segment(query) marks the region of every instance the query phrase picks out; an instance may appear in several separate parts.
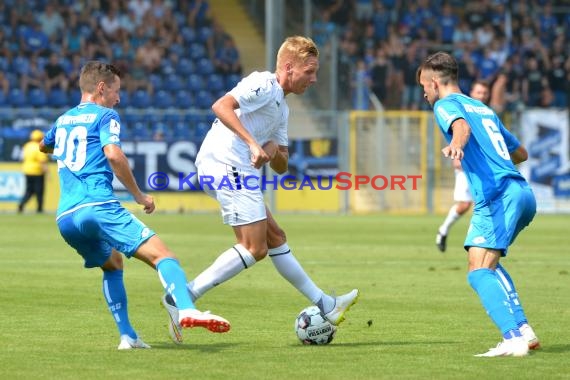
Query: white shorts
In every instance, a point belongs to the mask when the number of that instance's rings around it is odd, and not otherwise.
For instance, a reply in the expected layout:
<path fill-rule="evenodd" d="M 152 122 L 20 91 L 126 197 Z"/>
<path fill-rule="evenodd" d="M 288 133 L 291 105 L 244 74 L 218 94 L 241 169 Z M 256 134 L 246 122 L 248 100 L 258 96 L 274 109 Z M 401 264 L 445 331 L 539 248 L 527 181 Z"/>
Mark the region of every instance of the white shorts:
<path fill-rule="evenodd" d="M 463 170 L 459 170 L 455 169 L 455 177 L 454 200 L 456 202 L 472 202 L 472 197 L 467 180 L 466 175 Z"/>
<path fill-rule="evenodd" d="M 266 219 L 267 215 L 265 203 L 261 187 L 256 186 L 256 181 L 251 178 L 260 178 L 259 172 L 253 168 L 238 168 L 216 162 L 202 160 L 198 166 L 198 175 L 202 189 L 209 195 L 216 199 L 219 203 L 224 224 L 232 226 L 236 226 L 248 224 Z"/>

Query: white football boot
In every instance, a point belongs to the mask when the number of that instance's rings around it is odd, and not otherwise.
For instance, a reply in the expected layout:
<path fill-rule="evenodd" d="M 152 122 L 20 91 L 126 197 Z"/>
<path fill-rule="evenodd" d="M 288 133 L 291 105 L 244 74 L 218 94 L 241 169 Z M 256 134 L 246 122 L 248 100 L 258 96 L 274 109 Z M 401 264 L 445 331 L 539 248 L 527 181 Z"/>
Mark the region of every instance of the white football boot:
<path fill-rule="evenodd" d="M 171 338 L 174 343 L 179 344 L 183 343 L 182 328 L 179 323 L 179 313 L 174 301 L 171 295 L 167 293 L 162 296 L 161 302 L 168 314 L 169 318 L 168 329 L 169 327 L 169 334 Z"/>
<path fill-rule="evenodd" d="M 508 339 L 506 339 L 499 343 L 495 348 L 491 348 L 488 352 L 481 354 L 474 355 L 477 357 L 491 357 L 512 356 L 519 357 L 528 355 L 529 348 L 527 343 L 525 339 L 521 336 L 522 337 L 515 337 Z"/>
<path fill-rule="evenodd" d="M 148 349 L 152 347 L 142 341 L 140 337 L 136 339 L 131 338 L 127 335 L 121 335 L 120 339 L 120 343 L 117 350 L 143 349 Z"/>
<path fill-rule="evenodd" d="M 324 315 L 327 320 L 332 324 L 336 326 L 340 324 L 345 318 L 345 314 L 350 308 L 350 307 L 356 303 L 359 295 L 358 289 L 353 289 L 352 291 L 344 295 L 335 298 L 335 305 L 333 309 L 329 312 Z"/>

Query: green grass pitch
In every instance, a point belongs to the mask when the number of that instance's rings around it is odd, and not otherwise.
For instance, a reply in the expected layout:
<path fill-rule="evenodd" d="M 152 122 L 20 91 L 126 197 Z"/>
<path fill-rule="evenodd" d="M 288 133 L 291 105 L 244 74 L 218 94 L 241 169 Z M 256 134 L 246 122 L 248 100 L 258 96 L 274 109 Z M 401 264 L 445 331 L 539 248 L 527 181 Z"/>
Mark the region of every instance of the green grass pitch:
<path fill-rule="evenodd" d="M 196 306 L 219 314 L 232 321 L 232 330 L 226 334 L 213 334 L 201 329 L 185 330 L 185 344 L 177 347 L 168 338 L 165 313 L 160 305 L 161 287 L 156 273 L 138 260 L 127 260 L 125 274 L 131 322 L 152 349 L 118 352 L 118 334 L 102 297 L 100 269 L 84 270 L 80 257 L 65 244 L 57 231 L 53 215 L 0 215 L 2 234 L 0 250 L 0 329 L 0 378 L 7 379 L 259 379 L 552 379 L 570 378 L 568 367 L 570 351 L 570 275 L 570 217 L 539 214 L 529 228 L 522 233 L 503 262 L 513 277 L 529 318 L 544 347 L 526 358 L 474 358 L 498 342 L 501 336 L 485 314 L 475 294 L 466 282 L 466 258 L 461 246 L 469 220 L 464 218 L 452 228 L 446 254 L 438 252 L 434 243 L 436 229 L 444 216 L 402 216 L 276 215 L 296 256 L 321 289 L 341 294 L 357 286 L 361 291 L 360 301 L 348 313 L 333 342 L 327 346 L 302 346 L 292 330 L 296 314 L 309 303 L 278 275 L 268 258 L 206 294 Z M 194 276 L 234 242 L 230 228 L 221 224 L 219 215 L 156 215 L 138 217 L 154 229 L 178 256 L 189 278 Z"/>

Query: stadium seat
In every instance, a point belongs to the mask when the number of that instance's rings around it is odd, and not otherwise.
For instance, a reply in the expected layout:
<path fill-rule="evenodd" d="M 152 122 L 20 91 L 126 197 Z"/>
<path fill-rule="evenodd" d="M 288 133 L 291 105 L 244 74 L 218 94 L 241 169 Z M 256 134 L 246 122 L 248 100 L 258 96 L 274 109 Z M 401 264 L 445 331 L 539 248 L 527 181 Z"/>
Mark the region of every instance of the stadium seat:
<path fill-rule="evenodd" d="M 80 103 L 81 101 L 81 91 L 78 89 L 73 89 L 69 91 L 69 99 L 71 103 L 71 105 L 75 105 Z M 123 98 L 121 94 L 121 106 L 124 106 L 123 102 Z"/>
<path fill-rule="evenodd" d="M 195 42 L 199 39 L 198 38 L 196 31 L 190 26 L 185 26 L 181 28 L 180 33 L 185 43 L 189 45 L 190 44 Z"/>
<path fill-rule="evenodd" d="M 182 121 L 181 121 L 174 123 L 173 132 L 173 137 L 177 140 L 192 140 L 192 132 L 191 128 L 189 124 Z"/>
<path fill-rule="evenodd" d="M 173 137 L 173 132 L 171 128 L 167 124 L 163 122 L 159 122 L 152 125 L 151 128 L 152 138 L 158 140 L 171 140 Z"/>
<path fill-rule="evenodd" d="M 1 92 L 0 90 L 0 107 L 4 107 L 9 105 L 7 97 L 2 90 Z"/>
<path fill-rule="evenodd" d="M 193 107 L 194 105 L 194 99 L 191 93 L 191 92 L 185 90 L 181 90 L 176 93 L 176 100 L 175 100 L 177 108 L 181 108 L 188 109 Z"/>
<path fill-rule="evenodd" d="M 57 88 L 53 88 L 50 92 L 48 96 L 48 106 L 59 108 L 63 107 L 70 106 L 70 100 L 68 94 L 64 90 Z"/>
<path fill-rule="evenodd" d="M 151 100 L 150 96 L 146 91 L 142 90 L 136 90 L 132 95 L 131 99 L 130 100 L 131 102 L 131 106 L 137 108 L 146 108 L 150 107 L 151 103 Z"/>
<path fill-rule="evenodd" d="M 225 92 L 226 88 L 226 84 L 222 75 L 213 73 L 214 74 L 210 74 L 207 78 L 207 86 L 208 90 L 212 92 L 217 92 L 224 90 Z"/>
<path fill-rule="evenodd" d="M 19 88 L 12 88 L 9 92 L 8 98 L 8 102 L 11 106 L 16 107 L 24 107 L 28 105 L 28 102 L 26 94 Z"/>
<path fill-rule="evenodd" d="M 211 28 L 206 26 L 205 26 L 198 28 L 198 33 L 197 33 L 199 41 L 205 44 L 212 35 L 212 33 L 213 33 Z"/>
<path fill-rule="evenodd" d="M 211 126 L 211 125 L 205 122 L 201 122 L 197 123 L 194 129 L 194 138 L 195 138 L 197 142 L 202 143 Z"/>
<path fill-rule="evenodd" d="M 162 76 L 158 74 L 152 74 L 149 76 L 149 80 L 153 87 L 154 91 L 158 91 L 163 89 L 163 76 Z"/>
<path fill-rule="evenodd" d="M 125 90 L 121 90 L 120 93 L 120 100 L 119 107 L 124 108 L 125 108 L 129 107 L 129 103 L 130 99 L 129 93 Z M 70 92 L 70 96 L 72 99 L 73 101 L 74 95 L 74 94 Z"/>
<path fill-rule="evenodd" d="M 163 89 L 170 92 L 173 92 L 184 89 L 184 81 L 182 77 L 180 75 L 176 74 L 168 74 L 164 79 L 163 85 L 162 89 Z"/>
<path fill-rule="evenodd" d="M 195 42 L 189 45 L 189 57 L 191 58 L 195 61 L 207 57 L 207 52 L 206 48 L 204 44 Z"/>
<path fill-rule="evenodd" d="M 195 67 L 193 62 L 191 59 L 182 57 L 179 61 L 176 68 L 177 73 L 184 76 L 187 76 L 195 72 Z"/>
<path fill-rule="evenodd" d="M 203 57 L 205 58 L 200 58 L 197 63 L 197 71 L 199 74 L 206 75 L 212 74 L 214 71 L 214 66 L 210 59 Z"/>
<path fill-rule="evenodd" d="M 132 132 L 132 136 L 133 136 L 135 140 L 148 140 L 152 137 L 149 129 L 147 123 L 143 122 L 137 122 L 133 125 Z"/>
<path fill-rule="evenodd" d="M 165 90 L 156 91 L 153 97 L 153 106 L 162 109 L 170 108 L 175 106 L 172 97 L 171 93 Z"/>
<path fill-rule="evenodd" d="M 225 76 L 226 85 L 226 89 L 230 90 L 231 89 L 235 87 L 239 82 L 241 80 L 241 76 L 238 74 L 229 74 Z"/>
<path fill-rule="evenodd" d="M 28 94 L 28 98 L 29 102 L 32 107 L 43 107 L 47 105 L 47 95 L 43 89 L 39 88 L 34 88 L 30 90 Z"/>
<path fill-rule="evenodd" d="M 200 90 L 197 94 L 195 98 L 196 106 L 201 109 L 210 109 L 215 99 L 214 98 L 209 91 L 204 90 Z"/>
<path fill-rule="evenodd" d="M 206 88 L 203 77 L 201 75 L 197 74 L 190 74 L 192 75 L 188 76 L 186 89 L 190 91 L 197 92 L 201 90 L 205 90 Z"/>

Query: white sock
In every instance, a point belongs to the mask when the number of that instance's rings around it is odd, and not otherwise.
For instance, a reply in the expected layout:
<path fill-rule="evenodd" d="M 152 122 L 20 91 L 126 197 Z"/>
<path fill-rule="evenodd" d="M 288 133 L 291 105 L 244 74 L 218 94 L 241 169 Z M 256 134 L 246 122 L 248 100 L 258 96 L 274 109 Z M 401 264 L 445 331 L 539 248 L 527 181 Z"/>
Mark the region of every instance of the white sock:
<path fill-rule="evenodd" d="M 453 205 L 450 209 L 446 218 L 444 222 L 439 228 L 439 233 L 443 235 L 447 235 L 448 233 L 449 228 L 461 217 L 461 215 L 457 213 L 456 205 Z"/>
<path fill-rule="evenodd" d="M 195 279 L 187 284 L 187 287 L 193 300 L 196 300 L 213 287 L 219 285 L 235 276 L 243 270 L 255 265 L 256 261 L 252 254 L 244 247 L 240 243 L 236 245 L 224 252 L 215 260 L 213 264 L 200 273 Z"/>
<path fill-rule="evenodd" d="M 286 242 L 280 247 L 269 249 L 268 254 L 279 273 L 307 298 L 314 304 L 320 307 L 324 314 L 334 309 L 335 299 L 325 293 L 319 288 L 315 284 L 308 276 L 292 253 Z"/>

